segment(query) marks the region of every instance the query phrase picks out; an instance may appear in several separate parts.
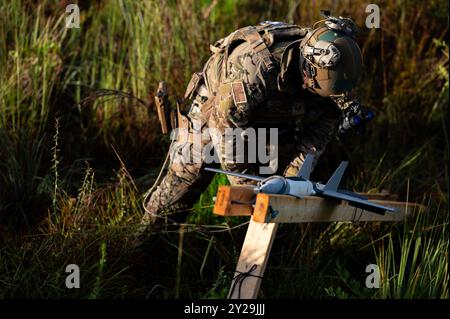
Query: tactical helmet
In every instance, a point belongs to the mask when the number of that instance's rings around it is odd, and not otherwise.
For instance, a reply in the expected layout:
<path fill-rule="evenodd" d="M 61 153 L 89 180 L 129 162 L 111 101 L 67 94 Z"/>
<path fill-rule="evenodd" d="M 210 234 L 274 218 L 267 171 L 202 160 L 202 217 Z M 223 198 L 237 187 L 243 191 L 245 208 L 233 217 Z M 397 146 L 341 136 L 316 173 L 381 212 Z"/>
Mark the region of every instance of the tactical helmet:
<path fill-rule="evenodd" d="M 351 19 L 340 17 L 332 17 L 328 11 L 321 11 L 326 18 L 318 22 L 315 25 L 324 21 L 324 25 L 309 31 L 300 44 L 300 67 L 303 80 L 303 87 L 315 93 L 326 97 L 330 96 L 350 93 L 356 84 L 362 72 L 362 57 L 360 49 L 353 36 L 357 33 L 357 28 Z"/>

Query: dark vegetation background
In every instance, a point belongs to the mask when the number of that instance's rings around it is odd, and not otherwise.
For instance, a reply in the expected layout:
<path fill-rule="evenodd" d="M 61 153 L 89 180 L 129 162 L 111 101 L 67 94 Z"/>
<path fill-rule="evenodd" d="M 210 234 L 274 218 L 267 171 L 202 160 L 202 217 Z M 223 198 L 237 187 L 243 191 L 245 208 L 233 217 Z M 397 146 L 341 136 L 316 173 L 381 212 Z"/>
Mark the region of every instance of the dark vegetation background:
<path fill-rule="evenodd" d="M 153 228 L 146 255 L 137 257 L 128 244 L 142 213 L 142 196 L 157 175 L 169 144 L 168 138 L 161 135 L 155 112 L 153 99 L 158 80 L 167 80 L 173 101 L 181 96 L 192 73 L 200 69 L 209 56 L 209 44 L 238 28 L 268 20 L 281 20 L 308 26 L 319 19 L 319 9 L 330 9 L 334 15 L 351 16 L 361 28 L 358 38 L 365 60 L 364 76 L 357 92 L 365 105 L 371 107 L 377 115 L 364 134 L 330 146 L 313 174 L 313 180 L 326 180 L 341 159 L 351 160 L 344 186 L 357 191 L 374 192 L 389 191 L 400 199 L 423 203 L 428 208 L 404 224 L 342 223 L 280 226 L 261 291 L 261 298 L 448 298 L 448 2 L 443 0 L 423 1 L 376 1 L 381 10 L 381 29 L 365 29 L 366 1 L 208 1 L 181 0 L 177 1 L 79 1 L 81 17 L 80 29 L 65 29 L 65 7 L 70 1 L 0 0 L 0 194 L 0 298 L 178 298 L 220 298 L 226 295 L 245 232 L 245 218 L 224 219 L 212 216 L 212 198 L 218 185 L 227 179 L 218 175 L 194 208 L 188 220 L 191 224 L 180 228 L 169 224 Z M 365 266 L 376 262 L 380 267 L 382 278 L 380 289 L 365 289 Z M 81 268 L 81 289 L 65 288 L 65 266 L 74 263 Z"/>

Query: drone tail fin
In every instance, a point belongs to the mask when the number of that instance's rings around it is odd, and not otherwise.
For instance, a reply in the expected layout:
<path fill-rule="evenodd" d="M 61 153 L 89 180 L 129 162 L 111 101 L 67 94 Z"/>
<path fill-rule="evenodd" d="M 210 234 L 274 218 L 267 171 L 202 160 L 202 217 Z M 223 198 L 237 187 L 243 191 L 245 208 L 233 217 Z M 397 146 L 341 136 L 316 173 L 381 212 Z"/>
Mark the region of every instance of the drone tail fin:
<path fill-rule="evenodd" d="M 343 161 L 336 170 L 330 178 L 324 187 L 324 190 L 335 191 L 338 189 L 340 182 L 347 167 L 348 163 L 347 161 Z"/>
<path fill-rule="evenodd" d="M 302 178 L 305 180 L 309 180 L 312 169 L 313 159 L 314 161 L 314 155 L 310 154 L 307 154 L 303 163 L 298 173 L 297 172 L 297 177 Z"/>

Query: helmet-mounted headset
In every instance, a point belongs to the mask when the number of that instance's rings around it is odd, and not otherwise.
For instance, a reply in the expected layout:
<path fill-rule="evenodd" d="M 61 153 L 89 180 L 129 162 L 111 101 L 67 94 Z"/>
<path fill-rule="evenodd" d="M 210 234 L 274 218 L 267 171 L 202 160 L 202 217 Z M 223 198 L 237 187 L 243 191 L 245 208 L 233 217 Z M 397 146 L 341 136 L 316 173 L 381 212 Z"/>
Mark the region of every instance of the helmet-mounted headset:
<path fill-rule="evenodd" d="M 358 31 L 357 27 L 351 19 L 342 17 L 335 17 L 331 16 L 329 11 L 322 11 L 321 13 L 324 18 L 314 24 L 313 29 L 310 30 L 300 44 L 300 49 L 301 53 L 300 62 L 304 88 L 323 96 L 328 96 L 350 92 L 357 81 L 360 75 L 362 68 L 362 61 L 360 49 L 354 39 L 355 35 Z M 319 23 L 324 23 L 321 27 L 315 28 Z"/>

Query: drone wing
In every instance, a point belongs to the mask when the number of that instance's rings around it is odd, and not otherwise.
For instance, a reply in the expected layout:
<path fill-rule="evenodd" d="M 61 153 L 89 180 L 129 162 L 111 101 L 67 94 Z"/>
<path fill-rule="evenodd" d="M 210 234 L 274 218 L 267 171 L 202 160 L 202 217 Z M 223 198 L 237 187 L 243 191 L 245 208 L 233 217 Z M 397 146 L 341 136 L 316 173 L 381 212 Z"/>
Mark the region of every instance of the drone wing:
<path fill-rule="evenodd" d="M 226 171 L 219 169 L 210 168 L 206 167 L 205 170 L 217 173 L 220 173 L 232 176 L 249 179 L 249 180 L 260 181 L 264 180 L 265 178 L 257 176 L 239 173 L 232 172 Z"/>
<path fill-rule="evenodd" d="M 377 204 L 369 201 L 365 199 L 336 191 L 323 189 L 325 190 L 319 190 L 316 194 L 317 196 L 329 199 L 342 201 L 341 200 L 349 201 L 348 202 L 350 206 L 357 207 L 365 210 L 384 215 L 386 211 L 393 212 L 395 211 L 395 209 Z"/>

